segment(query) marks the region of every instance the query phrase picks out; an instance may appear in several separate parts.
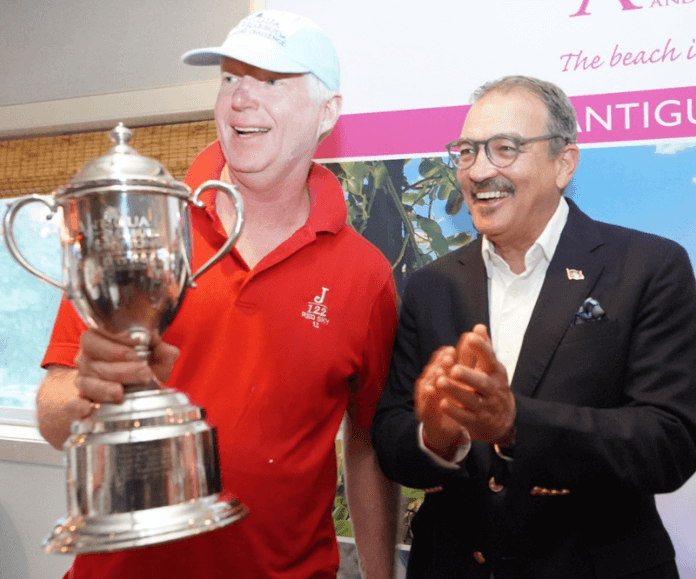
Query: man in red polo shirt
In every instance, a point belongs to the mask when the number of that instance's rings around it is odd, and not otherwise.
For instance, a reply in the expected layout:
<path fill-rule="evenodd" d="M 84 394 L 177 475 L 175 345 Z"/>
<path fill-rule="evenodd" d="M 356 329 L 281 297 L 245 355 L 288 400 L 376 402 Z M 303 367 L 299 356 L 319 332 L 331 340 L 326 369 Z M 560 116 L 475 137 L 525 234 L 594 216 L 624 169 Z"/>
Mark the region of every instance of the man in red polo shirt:
<path fill-rule="evenodd" d="M 245 201 L 245 225 L 233 251 L 197 280 L 170 327 L 155 344 L 149 365 L 138 361 L 133 342 L 86 328 L 68 301 L 63 301 L 43 363 L 48 371 L 37 398 L 39 427 L 46 440 L 60 449 L 72 422 L 89 416 L 95 402 L 121 402 L 124 383 L 146 382 L 154 374 L 161 382 L 185 392 L 194 403 L 205 408 L 218 433 L 222 483 L 250 508 L 249 516 L 229 527 L 180 541 L 108 554 L 77 555 L 67 578 L 267 578 L 302 579 L 335 577 L 339 562 L 331 514 L 336 482 L 335 437 L 345 414 L 345 471 L 356 539 L 366 578 L 391 578 L 395 529 L 395 488 L 380 474 L 369 438 L 372 417 L 385 380 L 396 321 L 396 297 L 390 266 L 381 253 L 346 224 L 346 209 L 341 186 L 327 170 L 311 162 L 319 142 L 332 130 L 341 110 L 338 60 L 332 42 L 309 19 L 268 9 L 240 21 L 220 47 L 190 51 L 182 57 L 187 64 L 221 66 L 221 86 L 214 112 L 219 140 L 207 148 L 192 165 L 185 181 L 193 188 L 211 177 L 235 184 Z M 233 225 L 234 210 L 228 197 L 212 190 L 203 209 L 192 209 L 194 271 L 221 247 Z"/>

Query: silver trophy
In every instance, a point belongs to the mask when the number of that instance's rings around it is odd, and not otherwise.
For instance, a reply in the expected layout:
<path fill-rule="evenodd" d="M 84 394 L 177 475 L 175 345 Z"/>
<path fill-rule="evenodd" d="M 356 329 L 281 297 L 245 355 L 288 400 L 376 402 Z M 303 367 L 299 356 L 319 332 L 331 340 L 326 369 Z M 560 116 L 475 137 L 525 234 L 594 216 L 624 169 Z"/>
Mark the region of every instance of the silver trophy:
<path fill-rule="evenodd" d="M 147 360 L 151 334 L 163 334 L 174 318 L 188 288 L 195 287 L 194 280 L 230 252 L 243 226 L 243 203 L 235 188 L 220 181 L 206 181 L 192 195 L 189 186 L 175 180 L 158 161 L 140 155 L 128 145 L 133 133 L 120 124 L 109 134 L 115 146 L 105 155 L 87 163 L 68 184 L 60 187 L 48 198 L 35 195 L 22 198 L 8 208 L 4 222 L 4 240 L 11 255 L 25 270 L 47 283 L 64 291 L 88 326 L 116 333 L 126 332 L 140 341 L 139 354 Z M 74 554 L 115 551 L 160 543 L 217 529 L 240 520 L 249 511 L 232 495 L 222 491 L 215 429 L 205 422 L 205 410 L 192 404 L 184 393 L 153 383 L 126 385 L 123 404 L 98 404 L 89 419 L 73 423 L 65 445 L 68 513 L 44 542 L 46 552 Z M 50 211 L 49 218 L 59 213 L 64 284 L 44 274 L 24 259 L 14 237 L 13 226 L 17 210 L 30 203 L 43 203 Z M 224 246 L 195 273 L 191 272 L 191 242 L 188 204 L 204 207 L 198 196 L 210 188 L 224 192 L 232 199 L 237 214 L 234 228 Z"/>

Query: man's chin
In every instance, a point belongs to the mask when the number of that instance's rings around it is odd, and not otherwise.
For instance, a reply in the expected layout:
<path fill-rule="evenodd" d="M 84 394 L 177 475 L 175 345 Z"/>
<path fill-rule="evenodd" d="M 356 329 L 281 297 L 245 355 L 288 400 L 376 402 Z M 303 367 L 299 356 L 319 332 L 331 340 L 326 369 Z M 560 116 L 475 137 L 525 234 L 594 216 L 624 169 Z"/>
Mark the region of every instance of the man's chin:
<path fill-rule="evenodd" d="M 250 176 L 256 174 L 261 173 L 268 168 L 268 164 L 260 163 L 258 159 L 252 159 L 245 162 L 244 159 L 237 158 L 236 157 L 232 163 L 227 162 L 230 172 L 239 175 L 245 175 Z"/>
<path fill-rule="evenodd" d="M 470 207 L 470 211 L 475 220 L 477 215 L 482 217 L 483 219 L 487 219 L 508 207 L 512 201 L 512 197 L 507 197 L 490 201 L 476 201 Z"/>

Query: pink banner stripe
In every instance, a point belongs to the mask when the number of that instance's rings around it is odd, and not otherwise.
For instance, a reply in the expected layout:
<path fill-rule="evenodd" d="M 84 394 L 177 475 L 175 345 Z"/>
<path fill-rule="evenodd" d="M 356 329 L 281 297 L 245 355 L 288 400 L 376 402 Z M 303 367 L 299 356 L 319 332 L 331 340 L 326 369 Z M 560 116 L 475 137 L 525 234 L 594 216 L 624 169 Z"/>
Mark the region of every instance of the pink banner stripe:
<path fill-rule="evenodd" d="M 578 97 L 571 99 L 578 115 L 578 123 L 582 131 L 577 138 L 580 143 L 593 143 L 653 140 L 692 137 L 696 136 L 696 87 L 686 87 L 637 92 L 630 92 Z"/>
<path fill-rule="evenodd" d="M 578 142 L 590 144 L 696 137 L 696 86 L 645 91 L 570 97 L 577 111 L 579 128 Z M 322 143 L 316 155 L 318 159 L 366 157 L 406 156 L 437 153 L 445 154 L 444 145 L 458 137 L 469 105 L 460 106 L 358 114 L 342 116 L 330 137 Z"/>
<path fill-rule="evenodd" d="M 445 153 L 445 144 L 459 137 L 468 106 L 464 106 L 346 115 L 341 117 L 330 137 L 321 144 L 316 156 L 320 159 L 335 158 L 404 155 L 439 152 Z"/>

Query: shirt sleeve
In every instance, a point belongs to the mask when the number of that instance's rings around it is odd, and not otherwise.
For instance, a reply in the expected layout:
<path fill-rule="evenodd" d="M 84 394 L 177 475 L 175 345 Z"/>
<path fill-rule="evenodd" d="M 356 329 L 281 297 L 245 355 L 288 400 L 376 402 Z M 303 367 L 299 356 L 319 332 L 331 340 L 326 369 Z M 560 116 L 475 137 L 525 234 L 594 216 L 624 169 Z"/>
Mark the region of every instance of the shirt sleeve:
<path fill-rule="evenodd" d="M 355 417 L 358 425 L 365 427 L 370 426 L 387 378 L 397 321 L 397 302 L 395 285 L 393 278 L 390 274 L 377 295 L 371 309 L 363 353 L 363 366 L 359 374 L 360 388 L 352 397 L 352 402 L 356 407 Z"/>
<path fill-rule="evenodd" d="M 439 456 L 432 451 L 425 445 L 423 433 L 423 424 L 419 422 L 417 435 L 419 448 L 438 465 L 451 470 L 458 470 L 462 461 L 467 457 L 471 447 L 471 440 L 469 439 L 459 444 L 456 449 L 452 461 L 449 461 Z"/>
<path fill-rule="evenodd" d="M 48 365 L 56 364 L 70 367 L 74 367 L 74 360 L 78 352 L 80 336 L 85 331 L 86 326 L 77 313 L 69 300 L 64 297 L 61 301 L 48 345 L 40 365 L 45 369 Z"/>

